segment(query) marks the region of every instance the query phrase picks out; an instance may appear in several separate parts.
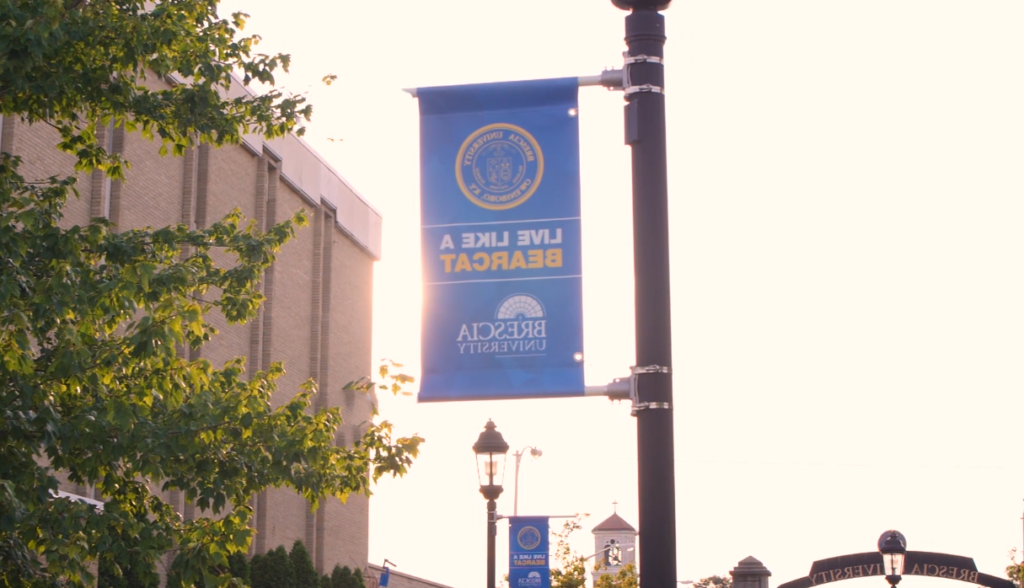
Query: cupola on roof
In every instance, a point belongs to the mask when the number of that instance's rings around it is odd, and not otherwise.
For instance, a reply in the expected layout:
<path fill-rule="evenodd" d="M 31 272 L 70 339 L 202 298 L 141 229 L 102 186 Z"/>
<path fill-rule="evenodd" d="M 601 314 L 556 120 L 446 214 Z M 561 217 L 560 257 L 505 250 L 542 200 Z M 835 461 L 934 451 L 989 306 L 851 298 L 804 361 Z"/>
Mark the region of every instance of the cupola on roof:
<path fill-rule="evenodd" d="M 604 531 L 628 531 L 636 533 L 636 529 L 632 526 L 616 513 L 613 514 L 593 528 L 592 532 L 594 533 Z"/>

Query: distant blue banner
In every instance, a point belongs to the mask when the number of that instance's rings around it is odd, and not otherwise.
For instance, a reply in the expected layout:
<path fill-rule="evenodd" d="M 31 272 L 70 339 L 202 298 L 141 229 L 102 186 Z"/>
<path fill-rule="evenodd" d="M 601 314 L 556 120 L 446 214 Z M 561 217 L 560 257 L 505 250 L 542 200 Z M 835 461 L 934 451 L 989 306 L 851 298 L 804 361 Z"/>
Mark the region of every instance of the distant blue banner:
<path fill-rule="evenodd" d="M 509 588 L 550 588 L 549 545 L 548 517 L 514 517 L 509 517 L 510 524 L 509 547 Z"/>
<path fill-rule="evenodd" d="M 417 89 L 420 109 L 421 174 L 421 235 L 423 278 L 422 371 L 419 401 L 434 401 L 575 396 L 583 394 L 581 250 L 577 78 Z"/>

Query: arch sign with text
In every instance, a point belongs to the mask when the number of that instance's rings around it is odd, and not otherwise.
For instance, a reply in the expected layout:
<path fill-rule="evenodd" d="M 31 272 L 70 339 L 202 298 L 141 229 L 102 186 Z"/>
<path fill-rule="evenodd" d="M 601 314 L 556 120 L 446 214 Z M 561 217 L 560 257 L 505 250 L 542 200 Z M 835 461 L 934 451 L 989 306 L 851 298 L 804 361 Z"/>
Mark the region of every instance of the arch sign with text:
<path fill-rule="evenodd" d="M 907 551 L 903 567 L 902 576 L 923 576 L 956 580 L 990 588 L 1014 588 L 1014 583 L 1007 579 L 979 572 L 973 558 L 962 556 L 931 552 Z M 885 575 L 882 555 L 876 551 L 841 556 L 815 561 L 808 576 L 782 584 L 777 588 L 811 588 L 836 581 L 871 576 L 881 576 Z"/>
<path fill-rule="evenodd" d="M 581 241 L 577 78 L 416 89 L 420 112 L 421 172 L 421 237 L 423 278 L 422 371 L 419 401 L 432 401 L 572 396 L 583 395 Z"/>

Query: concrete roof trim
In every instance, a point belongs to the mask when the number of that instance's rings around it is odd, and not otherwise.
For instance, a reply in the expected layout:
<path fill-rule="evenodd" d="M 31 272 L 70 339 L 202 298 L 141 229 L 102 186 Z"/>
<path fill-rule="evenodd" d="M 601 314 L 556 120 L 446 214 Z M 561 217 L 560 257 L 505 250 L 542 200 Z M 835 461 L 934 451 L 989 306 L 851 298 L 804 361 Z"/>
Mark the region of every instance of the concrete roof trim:
<path fill-rule="evenodd" d="M 259 132 L 242 135 L 242 145 L 257 156 L 269 151 L 279 162 L 280 176 L 286 183 L 314 205 L 329 203 L 331 208 L 338 211 L 335 224 L 350 238 L 376 260 L 380 260 L 382 253 L 382 213 L 314 149 L 294 133 L 268 142 Z M 226 98 L 256 95 L 236 77 L 232 76 L 233 82 L 224 94 Z M 179 84 L 186 84 L 190 81 L 171 74 L 170 81 Z"/>
<path fill-rule="evenodd" d="M 423 578 L 400 572 L 399 572 L 393 568 L 389 568 L 389 574 L 406 578 L 414 582 L 421 583 L 428 586 L 432 586 L 438 588 L 451 588 L 450 586 L 431 581 Z M 375 564 L 367 564 L 367 568 L 373 571 L 378 577 L 383 571 L 383 567 Z"/>

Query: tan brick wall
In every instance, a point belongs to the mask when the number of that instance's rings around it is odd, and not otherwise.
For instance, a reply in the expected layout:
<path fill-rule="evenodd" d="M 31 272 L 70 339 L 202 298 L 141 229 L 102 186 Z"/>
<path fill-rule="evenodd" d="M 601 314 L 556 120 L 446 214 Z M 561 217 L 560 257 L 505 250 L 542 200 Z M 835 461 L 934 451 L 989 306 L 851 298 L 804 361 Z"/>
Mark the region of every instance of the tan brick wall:
<path fill-rule="evenodd" d="M 281 390 L 297 390 L 300 384 L 310 378 L 310 326 L 312 318 L 311 299 L 314 240 L 312 227 L 308 226 L 297 230 L 296 238 L 283 246 L 274 265 L 273 344 L 271 355 L 274 361 L 284 362 L 286 372 L 279 382 Z M 314 214 L 310 204 L 283 182 L 277 184 L 278 192 L 276 214 L 278 221 L 289 218 L 300 209 L 305 209 L 310 217 Z M 282 396 L 274 399 L 274 405 L 278 406 L 286 399 Z"/>
<path fill-rule="evenodd" d="M 55 175 L 63 177 L 74 173 L 75 158 L 57 149 L 56 146 L 60 141 L 59 133 L 51 127 L 43 123 L 30 124 L 10 117 L 4 119 L 5 133 L 12 133 L 11 142 L 12 153 L 22 158 L 20 173 L 28 181 L 38 181 Z M 90 179 L 83 174 L 76 174 L 76 187 L 80 194 L 80 198 L 70 197 L 64 212 L 64 227 L 88 223 L 91 197 Z"/>
<path fill-rule="evenodd" d="M 248 218 L 255 218 L 256 184 L 259 158 L 242 147 L 231 146 L 219 149 L 208 149 L 208 178 L 205 188 L 206 226 L 215 223 L 237 207 Z M 216 327 L 220 333 L 215 342 L 202 348 L 202 356 L 218 368 L 235 357 L 248 357 L 250 327 L 246 325 L 231 325 L 216 311 L 210 314 L 210 323 Z M 218 263 L 227 264 L 231 257 L 215 250 L 210 253 Z M 181 190 L 176 202 L 176 214 L 180 214 L 181 206 Z M 216 296 L 217 292 L 210 292 L 210 296 Z"/>
<path fill-rule="evenodd" d="M 309 227 L 297 231 L 296 237 L 282 248 L 273 269 L 272 312 L 264 326 L 271 325 L 271 340 L 262 339 L 261 355 L 272 361 L 283 362 L 286 374 L 278 381 L 278 393 L 272 399 L 272 405 L 277 407 L 290 400 L 301 384 L 309 378 L 309 329 L 312 313 L 310 306 L 311 272 L 313 252 L 313 230 Z M 258 501 L 257 510 L 258 519 L 264 524 L 259 525 L 255 552 L 262 553 L 283 544 L 288 549 L 295 540 L 306 541 L 306 519 L 308 508 L 306 501 L 289 490 L 270 489 L 264 495 L 268 508 L 262 508 L 263 502 Z M 311 210 L 301 196 L 279 180 L 275 183 L 276 199 L 274 211 L 277 220 L 287 219 L 300 209 Z"/>
<path fill-rule="evenodd" d="M 136 133 L 125 133 L 123 155 L 132 165 L 125 173 L 125 180 L 121 188 L 118 230 L 140 229 L 147 226 L 160 227 L 181 222 L 185 158 L 171 156 L 159 157 L 159 144 L 148 140 Z"/>
<path fill-rule="evenodd" d="M 328 361 L 332 372 L 331 387 L 327 390 L 329 406 L 340 406 L 345 421 L 338 436 L 338 441 L 348 446 L 365 431 L 366 422 L 371 418 L 370 398 L 367 394 L 342 389 L 345 384 L 367 374 L 372 365 L 370 350 L 372 332 L 372 259 L 350 241 L 335 225 L 330 230 L 333 246 L 331 280 L 332 293 L 330 325 L 331 351 Z M 328 531 L 324 542 L 325 564 L 334 556 L 339 564 L 362 568 L 368 555 L 369 499 L 354 495 L 344 506 L 337 501 L 330 501 L 324 508 L 323 523 Z M 326 569 L 334 568 L 331 562 Z"/>

